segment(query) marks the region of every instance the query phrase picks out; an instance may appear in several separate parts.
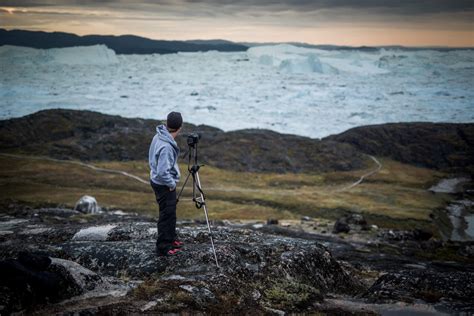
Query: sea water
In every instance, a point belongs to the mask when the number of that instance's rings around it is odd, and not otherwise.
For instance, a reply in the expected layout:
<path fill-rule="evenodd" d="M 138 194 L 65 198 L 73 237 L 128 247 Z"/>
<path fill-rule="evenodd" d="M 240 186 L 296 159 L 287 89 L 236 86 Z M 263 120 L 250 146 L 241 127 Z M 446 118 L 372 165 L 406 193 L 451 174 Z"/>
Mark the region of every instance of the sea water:
<path fill-rule="evenodd" d="M 278 45 L 254 47 L 245 52 L 211 52 L 139 55 L 118 55 L 103 45 L 42 50 L 22 47 L 0 46 L 0 120 L 23 116 L 43 109 L 60 108 L 96 111 L 130 117 L 164 119 L 169 111 L 181 111 L 186 122 L 215 126 L 226 131 L 248 128 L 261 128 L 318 138 L 341 132 L 356 126 L 393 122 L 427 121 L 436 122 L 474 122 L 474 50 L 417 50 L 395 49 L 357 50 L 326 50 L 303 48 L 290 45 Z"/>

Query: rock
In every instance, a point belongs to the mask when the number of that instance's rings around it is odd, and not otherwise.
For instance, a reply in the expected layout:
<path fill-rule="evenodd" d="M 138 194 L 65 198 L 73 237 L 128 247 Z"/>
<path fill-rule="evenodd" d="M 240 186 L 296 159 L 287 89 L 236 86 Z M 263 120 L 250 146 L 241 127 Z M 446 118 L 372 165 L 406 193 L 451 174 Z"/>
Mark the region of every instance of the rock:
<path fill-rule="evenodd" d="M 431 232 L 425 230 L 419 229 L 415 229 L 410 231 L 396 230 L 381 231 L 378 235 L 378 236 L 383 238 L 384 239 L 394 241 L 409 241 L 407 240 L 416 241 L 426 241 L 430 239 L 433 235 Z"/>
<path fill-rule="evenodd" d="M 429 308 L 439 308 L 449 313 L 471 313 L 474 309 L 467 298 L 472 293 L 474 268 L 468 256 L 462 258 L 459 254 L 471 251 L 470 244 L 445 244 L 433 239 L 426 241 L 402 240 L 406 238 L 426 239 L 430 235 L 420 231 L 402 231 L 401 242 L 386 243 L 379 239 L 347 238 L 318 234 L 279 225 L 264 225 L 254 228 L 252 224 L 213 225 L 213 236 L 220 267 L 216 267 L 205 222 L 181 221 L 177 227 L 178 238 L 184 242 L 183 252 L 175 257 L 155 257 L 156 219 L 129 213 L 124 215 L 105 212 L 87 218 L 87 223 L 81 223 L 82 213 L 65 209 L 22 209 L 10 210 L 0 217 L 0 227 L 11 233 L 0 238 L 0 260 L 21 263 L 20 273 L 26 273 L 36 282 L 5 283 L 12 274 L 4 267 L 0 267 L 0 302 L 13 312 L 32 306 L 40 314 L 56 314 L 60 311 L 71 314 L 136 314 L 144 312 L 151 314 L 179 313 L 218 314 L 224 312 L 231 314 L 247 314 L 340 312 L 351 313 L 356 303 L 362 301 L 371 313 L 371 309 L 377 311 L 385 302 L 396 305 L 400 301 L 410 305 L 410 300 L 425 300 Z M 18 253 L 23 250 L 42 251 L 52 258 L 45 260 L 24 258 Z M 359 217 L 346 217 L 342 220 L 356 228 L 365 222 Z M 342 299 L 348 302 L 342 309 L 333 303 Z M 359 314 L 366 314 L 359 308 Z"/>
<path fill-rule="evenodd" d="M 376 231 L 380 228 L 376 225 L 370 225 L 370 229 Z"/>
<path fill-rule="evenodd" d="M 429 231 L 421 229 L 415 229 L 413 232 L 413 236 L 414 240 L 419 241 L 428 241 L 433 235 L 433 233 Z"/>
<path fill-rule="evenodd" d="M 69 287 L 64 290 L 72 295 L 70 296 L 81 294 L 85 292 L 94 290 L 98 287 L 103 287 L 107 285 L 103 278 L 94 272 L 81 266 L 81 265 L 75 262 L 58 258 L 51 258 L 51 263 L 50 270 L 55 272 L 60 275 L 65 279 L 69 281 L 67 285 Z"/>
<path fill-rule="evenodd" d="M 474 296 L 474 272 L 438 272 L 419 269 L 405 271 L 402 273 L 391 273 L 381 276 L 363 296 L 368 298 L 373 302 L 379 302 L 377 303 L 399 301 L 412 302 L 418 298 L 427 302 L 439 302 L 442 300 L 454 300 L 460 302 L 471 303 L 473 308 L 472 299 Z"/>
<path fill-rule="evenodd" d="M 271 219 L 267 219 L 267 225 L 278 225 L 279 222 L 278 219 L 273 219 L 269 218 Z"/>
<path fill-rule="evenodd" d="M 346 220 L 348 224 L 357 225 L 361 226 L 362 227 L 367 225 L 367 222 L 364 217 L 360 214 L 357 214 L 353 213 L 346 216 Z"/>
<path fill-rule="evenodd" d="M 158 301 L 151 301 L 149 302 L 142 307 L 140 309 L 141 313 L 142 312 L 149 310 L 151 308 L 152 308 L 158 304 Z"/>
<path fill-rule="evenodd" d="M 334 225 L 333 229 L 333 233 L 337 234 L 342 232 L 347 233 L 352 230 L 355 231 L 366 230 L 370 229 L 370 226 L 368 226 L 367 222 L 364 217 L 360 214 L 357 214 L 353 213 L 342 217 L 337 220 Z"/>
<path fill-rule="evenodd" d="M 0 304 L 3 308 L 2 313 L 9 313 L 29 309 L 38 304 L 51 303 L 56 302 L 95 290 L 101 289 L 102 291 L 116 288 L 101 277 L 95 273 L 74 262 L 57 258 L 53 258 L 40 254 L 21 252 L 17 259 L 9 259 L 0 262 Z"/>
<path fill-rule="evenodd" d="M 82 213 L 92 214 L 96 214 L 101 212 L 101 209 L 96 200 L 94 197 L 86 195 L 85 195 L 79 199 L 74 208 L 74 210 L 76 210 Z"/>
<path fill-rule="evenodd" d="M 46 303 L 48 301 L 57 301 L 69 297 L 63 290 L 61 283 L 65 280 L 58 275 L 47 270 L 52 261 L 47 256 L 21 253 L 18 259 L 8 259 L 0 262 L 0 305 L 2 308 L 2 313 L 8 314 L 28 308 L 36 304 Z M 20 259 L 33 256 L 36 257 L 25 261 Z"/>
<path fill-rule="evenodd" d="M 430 187 L 428 190 L 437 193 L 452 193 L 450 194 L 458 193 L 462 192 L 462 184 L 470 181 L 470 178 L 464 177 L 459 177 L 455 178 L 443 179 L 436 184 Z"/>
<path fill-rule="evenodd" d="M 115 225 L 107 224 L 109 225 L 95 226 L 82 229 L 75 234 L 72 239 L 77 241 L 86 240 L 92 241 L 95 240 L 107 240 L 108 236 L 108 235 L 112 229 L 116 227 L 116 225 Z"/>
<path fill-rule="evenodd" d="M 339 218 L 335 223 L 332 232 L 335 234 L 344 233 L 348 233 L 350 230 L 351 229 L 345 218 Z"/>
<path fill-rule="evenodd" d="M 462 256 L 470 258 L 474 258 L 474 243 L 469 243 L 471 244 L 462 245 L 459 250 L 458 253 Z"/>
<path fill-rule="evenodd" d="M 179 287 L 192 294 L 194 300 L 200 305 L 212 304 L 212 303 L 216 301 L 216 297 L 215 296 L 211 291 L 204 287 L 197 287 L 190 285 L 184 284 L 186 285 L 180 285 Z"/>

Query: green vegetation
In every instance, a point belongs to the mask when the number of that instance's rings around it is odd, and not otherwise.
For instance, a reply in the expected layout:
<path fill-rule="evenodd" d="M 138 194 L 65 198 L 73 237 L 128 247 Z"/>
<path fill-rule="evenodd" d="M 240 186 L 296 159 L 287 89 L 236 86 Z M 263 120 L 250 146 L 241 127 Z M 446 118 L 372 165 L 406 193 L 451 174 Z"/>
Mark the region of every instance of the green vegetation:
<path fill-rule="evenodd" d="M 285 279 L 282 280 L 274 281 L 269 289 L 264 290 L 264 297 L 271 302 L 271 305 L 281 309 L 292 309 L 305 307 L 316 301 L 322 301 L 322 296 L 318 289 L 308 285 Z"/>
<path fill-rule="evenodd" d="M 406 228 L 429 225 L 429 215 L 433 209 L 440 207 L 446 203 L 448 196 L 431 194 L 426 189 L 444 175 L 440 172 L 404 164 L 387 159 L 379 159 L 384 166 L 379 172 L 365 179 L 360 185 L 344 190 L 361 176 L 377 166 L 372 166 L 368 169 L 348 172 L 332 172 L 316 174 L 290 174 L 237 172 L 224 170 L 209 166 L 203 167 L 200 172 L 203 187 L 206 193 L 211 219 L 297 219 L 304 215 L 329 219 L 335 219 L 346 212 L 359 212 L 364 214 L 371 222 L 380 226 Z M 0 201 L 14 199 L 33 204 L 61 204 L 72 207 L 81 196 L 86 194 L 94 196 L 102 206 L 153 215 L 159 212 L 150 186 L 119 174 L 99 172 L 71 162 L 59 162 L 46 159 L 32 159 L 28 155 L 21 158 L 0 156 Z M 133 161 L 125 162 L 113 161 L 111 162 L 91 162 L 94 166 L 125 171 L 147 180 L 149 171 L 147 161 Z M 178 218 L 202 218 L 202 211 L 195 208 L 190 200 L 191 188 L 189 184 L 178 206 Z M 181 172 L 186 176 L 186 165 L 181 165 Z"/>

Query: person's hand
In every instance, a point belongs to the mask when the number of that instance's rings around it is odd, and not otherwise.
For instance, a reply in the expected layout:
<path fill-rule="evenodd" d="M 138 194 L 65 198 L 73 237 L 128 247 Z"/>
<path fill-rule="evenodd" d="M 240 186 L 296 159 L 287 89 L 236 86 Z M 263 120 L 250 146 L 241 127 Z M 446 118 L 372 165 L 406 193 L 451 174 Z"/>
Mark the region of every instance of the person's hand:
<path fill-rule="evenodd" d="M 170 193 L 171 192 L 176 190 L 176 187 L 172 188 L 169 188 Z"/>

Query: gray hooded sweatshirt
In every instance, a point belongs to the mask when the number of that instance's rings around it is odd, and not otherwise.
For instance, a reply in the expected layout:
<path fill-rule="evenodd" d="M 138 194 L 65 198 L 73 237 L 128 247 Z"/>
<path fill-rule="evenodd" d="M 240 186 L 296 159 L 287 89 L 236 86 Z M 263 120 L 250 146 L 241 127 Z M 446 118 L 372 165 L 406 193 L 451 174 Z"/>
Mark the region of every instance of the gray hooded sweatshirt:
<path fill-rule="evenodd" d="M 172 189 L 176 188 L 176 186 L 180 178 L 180 171 L 177 162 L 179 154 L 179 149 L 176 142 L 168 131 L 165 125 L 160 125 L 156 127 L 156 134 L 153 139 L 150 146 L 149 153 L 150 180 L 156 184 L 161 185 L 165 185 Z"/>

